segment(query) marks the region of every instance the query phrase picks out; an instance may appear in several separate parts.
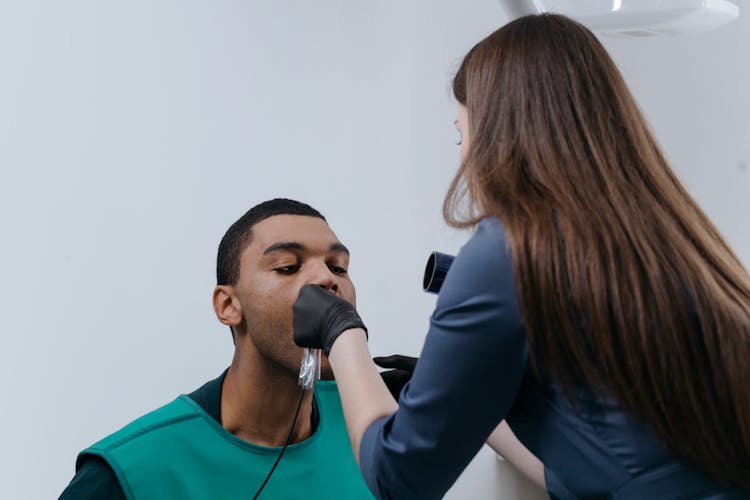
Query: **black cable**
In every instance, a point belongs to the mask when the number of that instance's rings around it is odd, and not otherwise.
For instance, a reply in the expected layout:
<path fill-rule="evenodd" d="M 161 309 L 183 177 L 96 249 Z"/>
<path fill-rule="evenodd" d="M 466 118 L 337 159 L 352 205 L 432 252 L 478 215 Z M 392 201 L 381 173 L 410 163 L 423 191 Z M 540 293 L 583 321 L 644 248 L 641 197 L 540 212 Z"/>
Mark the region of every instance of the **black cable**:
<path fill-rule="evenodd" d="M 282 448 L 274 464 L 270 470 L 264 481 L 254 496 L 252 500 L 256 500 L 267 483 L 278 464 L 280 460 L 291 440 L 293 431 L 300 411 L 305 391 L 304 387 L 302 387 L 300 398 L 297 407 L 290 430 L 285 443 Z"/>

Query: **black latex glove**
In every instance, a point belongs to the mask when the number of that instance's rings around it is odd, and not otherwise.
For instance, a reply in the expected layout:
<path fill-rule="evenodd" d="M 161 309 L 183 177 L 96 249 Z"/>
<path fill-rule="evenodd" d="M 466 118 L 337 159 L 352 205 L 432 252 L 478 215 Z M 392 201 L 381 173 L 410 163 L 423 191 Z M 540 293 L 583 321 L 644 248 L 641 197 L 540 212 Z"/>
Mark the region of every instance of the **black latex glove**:
<path fill-rule="evenodd" d="M 405 384 L 410 380 L 419 358 L 400 355 L 392 355 L 383 357 L 374 357 L 373 360 L 375 364 L 381 367 L 390 369 L 380 373 L 386 385 L 396 401 L 398 401 L 401 391 Z"/>
<path fill-rule="evenodd" d="M 316 285 L 306 285 L 301 289 L 298 297 L 293 307 L 293 339 L 298 346 L 323 350 L 328 355 L 333 344 L 340 334 L 351 328 L 362 328 L 367 334 L 367 329 L 358 314 L 354 305 Z"/>

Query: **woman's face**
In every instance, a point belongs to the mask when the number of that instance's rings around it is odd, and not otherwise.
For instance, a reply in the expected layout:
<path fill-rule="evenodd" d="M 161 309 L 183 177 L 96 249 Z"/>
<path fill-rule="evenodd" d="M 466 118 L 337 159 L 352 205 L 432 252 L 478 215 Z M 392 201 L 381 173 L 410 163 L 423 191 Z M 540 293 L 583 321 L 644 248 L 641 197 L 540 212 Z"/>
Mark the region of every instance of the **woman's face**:
<path fill-rule="evenodd" d="M 457 107 L 457 114 L 454 122 L 459 134 L 459 139 L 457 143 L 460 147 L 460 160 L 462 163 L 464 159 L 469 146 L 469 137 L 468 116 L 466 107 L 458 102 Z"/>

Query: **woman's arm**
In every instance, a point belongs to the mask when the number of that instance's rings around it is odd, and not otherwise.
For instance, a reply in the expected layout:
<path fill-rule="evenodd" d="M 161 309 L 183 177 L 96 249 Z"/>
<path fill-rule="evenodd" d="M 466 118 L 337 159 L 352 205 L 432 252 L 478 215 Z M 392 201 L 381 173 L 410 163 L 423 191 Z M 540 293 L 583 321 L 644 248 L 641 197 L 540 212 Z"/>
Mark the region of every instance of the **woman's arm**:
<path fill-rule="evenodd" d="M 335 372 L 341 380 L 347 380 L 339 386 L 344 413 L 355 456 L 359 462 L 359 446 L 365 431 L 375 420 L 389 415 L 399 408 L 379 375 L 376 366 L 370 362 L 370 355 L 363 330 L 353 329 L 353 334 L 343 337 L 337 341 L 331 351 L 330 362 Z M 504 419 L 495 429 L 487 440 L 487 444 L 499 455 L 525 476 L 540 487 L 545 488 L 544 469 L 543 463 L 519 441 Z"/>
<path fill-rule="evenodd" d="M 512 262 L 506 248 L 503 229 L 498 220 L 487 220 L 480 223 L 477 232 L 456 257 L 440 293 L 423 349 L 411 380 L 402 390 L 397 411 L 388 416 L 378 417 L 381 412 L 370 412 L 369 418 L 374 420 L 357 436 L 360 467 L 368 485 L 378 498 L 438 498 L 445 494 L 510 409 L 525 373 L 527 362 L 526 340 L 515 291 Z M 345 386 L 350 382 L 336 372 L 337 382 Z"/>
<path fill-rule="evenodd" d="M 293 308 L 294 339 L 299 347 L 323 348 L 329 357 L 337 381 L 351 440 L 365 480 L 377 498 L 437 498 L 445 494 L 510 409 L 525 373 L 527 364 L 527 344 L 515 290 L 512 261 L 508 253 L 501 223 L 495 219 L 480 222 L 476 233 L 457 256 L 441 290 L 422 352 L 411 379 L 404 387 L 396 405 L 371 360 L 364 337 L 364 326 L 353 305 L 314 285 L 303 286 Z"/>
<path fill-rule="evenodd" d="M 542 488 L 546 488 L 543 463 L 520 442 L 505 421 L 502 421 L 491 434 L 487 441 L 487 443 L 495 452 L 512 465 L 530 480 Z"/>
<path fill-rule="evenodd" d="M 363 329 L 352 329 L 343 333 L 333 346 L 329 355 L 329 359 L 335 375 L 354 455 L 359 463 L 359 446 L 365 431 L 375 420 L 389 415 L 398 409 L 398 405 L 387 388 L 371 358 Z"/>
<path fill-rule="evenodd" d="M 359 463 L 359 445 L 366 430 L 375 420 L 389 415 L 398 409 L 398 405 L 391 395 L 378 373 L 376 366 L 372 363 L 364 332 L 359 329 L 353 329 L 351 335 L 342 336 L 333 346 L 329 359 L 338 379 L 345 382 L 339 385 L 343 409 L 354 454 Z M 525 476 L 540 487 L 545 489 L 544 468 L 542 462 L 525 447 L 513 433 L 504 419 L 495 429 L 487 440 L 487 444 L 499 455 Z"/>

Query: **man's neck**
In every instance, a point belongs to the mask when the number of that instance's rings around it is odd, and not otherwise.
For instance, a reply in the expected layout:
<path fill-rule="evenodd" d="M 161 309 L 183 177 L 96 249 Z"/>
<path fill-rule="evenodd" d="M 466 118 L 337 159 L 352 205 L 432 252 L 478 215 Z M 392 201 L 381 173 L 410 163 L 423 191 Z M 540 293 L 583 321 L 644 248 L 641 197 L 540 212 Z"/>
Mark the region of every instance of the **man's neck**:
<path fill-rule="evenodd" d="M 298 385 L 297 376 L 286 369 L 264 359 L 256 352 L 249 355 L 240 355 L 236 350 L 234 358 L 222 385 L 221 408 L 222 426 L 234 435 L 249 442 L 262 446 L 284 446 L 299 400 L 302 388 Z M 309 437 L 313 431 L 311 420 L 312 412 L 312 391 L 307 391 L 304 396 L 300 410 L 290 443 L 297 443 Z"/>

